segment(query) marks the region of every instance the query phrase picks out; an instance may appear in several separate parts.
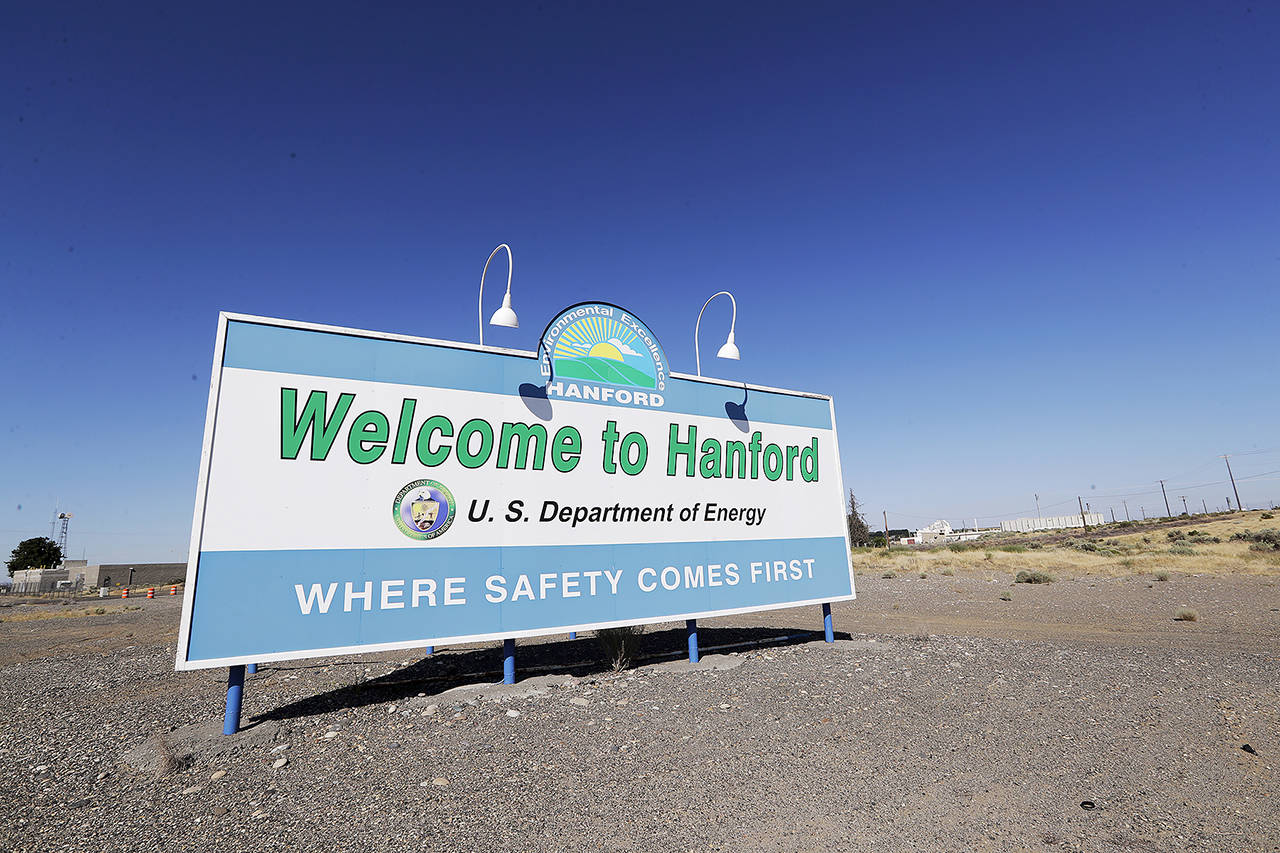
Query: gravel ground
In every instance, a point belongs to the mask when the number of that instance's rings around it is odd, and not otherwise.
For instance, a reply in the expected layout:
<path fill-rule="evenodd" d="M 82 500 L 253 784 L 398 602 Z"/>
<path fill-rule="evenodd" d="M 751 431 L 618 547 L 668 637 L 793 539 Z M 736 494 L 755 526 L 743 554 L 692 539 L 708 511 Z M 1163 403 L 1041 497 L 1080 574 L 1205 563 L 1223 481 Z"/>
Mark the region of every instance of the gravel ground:
<path fill-rule="evenodd" d="M 719 620 L 700 625 L 703 649 L 728 645 L 693 667 L 680 659 L 684 632 L 652 628 L 641 640 L 639 667 L 616 676 L 600 665 L 596 640 L 554 637 L 518 647 L 519 684 L 495 687 L 501 655 L 495 646 L 447 648 L 428 658 L 405 652 L 268 665 L 247 680 L 244 732 L 220 737 L 225 671 L 172 672 L 179 600 L 111 602 L 105 615 L 31 619 L 77 605 L 0 608 L 0 679 L 9 721 L 0 734 L 0 844 L 11 850 L 508 850 L 1280 850 L 1276 759 L 1280 754 L 1280 596 L 1271 578 L 1075 578 L 1035 588 L 985 576 L 862 578 L 859 601 L 835 606 L 839 643 L 821 643 L 817 608 Z M 1199 610 L 1198 623 L 1171 620 L 1182 604 Z"/>

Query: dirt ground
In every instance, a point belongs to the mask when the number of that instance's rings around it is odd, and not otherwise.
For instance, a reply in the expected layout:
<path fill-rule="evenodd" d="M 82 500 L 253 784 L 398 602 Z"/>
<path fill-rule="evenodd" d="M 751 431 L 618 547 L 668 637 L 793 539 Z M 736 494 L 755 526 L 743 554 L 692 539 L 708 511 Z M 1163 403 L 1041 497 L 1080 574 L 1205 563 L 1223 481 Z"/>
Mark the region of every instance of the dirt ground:
<path fill-rule="evenodd" d="M 684 635 L 677 625 L 650 628 L 640 640 L 636 667 L 617 675 L 604 665 L 596 639 L 559 636 L 519 644 L 517 686 L 499 687 L 500 652 L 492 645 L 272 664 L 247 679 L 243 732 L 220 736 L 225 671 L 172 671 L 180 598 L 0 607 L 0 688 L 9 717 L 0 735 L 0 843 L 13 850 L 584 850 L 1280 850 L 1277 768 L 1280 747 L 1280 573 L 1066 576 L 1043 585 L 1011 584 L 1017 554 L 1001 554 L 999 564 L 952 574 L 867 571 L 859 577 L 859 600 L 835 606 L 838 643 L 822 643 L 817 607 L 702 622 L 703 663 L 683 663 Z M 1174 621 L 1182 607 L 1195 608 L 1197 622 Z"/>

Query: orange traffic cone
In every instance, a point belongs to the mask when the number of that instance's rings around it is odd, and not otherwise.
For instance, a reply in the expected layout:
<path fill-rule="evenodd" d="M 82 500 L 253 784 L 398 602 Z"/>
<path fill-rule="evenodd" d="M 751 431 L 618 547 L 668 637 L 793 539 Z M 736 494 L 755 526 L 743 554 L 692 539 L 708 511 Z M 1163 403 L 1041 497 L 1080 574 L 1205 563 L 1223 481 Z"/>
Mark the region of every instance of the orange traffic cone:
<path fill-rule="evenodd" d="M 169 595 L 171 596 L 176 595 L 177 591 L 177 586 L 173 585 L 170 589 Z"/>
<path fill-rule="evenodd" d="M 128 599 L 129 590 L 127 587 L 122 589 L 121 596 L 122 599 Z"/>
<path fill-rule="evenodd" d="M 155 588 L 148 588 L 146 597 L 149 599 L 154 599 L 155 595 Z"/>

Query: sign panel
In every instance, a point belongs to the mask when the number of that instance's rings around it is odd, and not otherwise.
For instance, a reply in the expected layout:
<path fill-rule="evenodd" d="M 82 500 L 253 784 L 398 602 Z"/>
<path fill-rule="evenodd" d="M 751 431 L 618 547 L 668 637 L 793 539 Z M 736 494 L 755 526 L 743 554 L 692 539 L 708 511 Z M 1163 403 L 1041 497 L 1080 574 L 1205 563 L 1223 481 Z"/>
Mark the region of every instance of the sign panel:
<path fill-rule="evenodd" d="M 220 317 L 176 666 L 185 669 L 528 636 L 739 613 L 854 598 L 833 408 L 829 397 L 720 382 L 673 373 L 652 329 L 618 306 L 590 302 L 568 308 L 550 322 L 533 353 L 228 314 Z"/>

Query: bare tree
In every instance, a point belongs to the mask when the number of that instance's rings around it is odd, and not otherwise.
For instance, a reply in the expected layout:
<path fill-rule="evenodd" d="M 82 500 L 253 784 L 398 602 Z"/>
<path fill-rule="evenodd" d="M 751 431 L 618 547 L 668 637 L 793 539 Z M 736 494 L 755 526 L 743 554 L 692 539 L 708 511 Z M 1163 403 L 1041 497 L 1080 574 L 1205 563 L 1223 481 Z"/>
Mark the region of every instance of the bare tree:
<path fill-rule="evenodd" d="M 865 546 L 870 544 L 871 534 L 852 489 L 849 494 L 849 505 L 847 513 L 847 526 L 851 544 L 855 546 Z"/>

